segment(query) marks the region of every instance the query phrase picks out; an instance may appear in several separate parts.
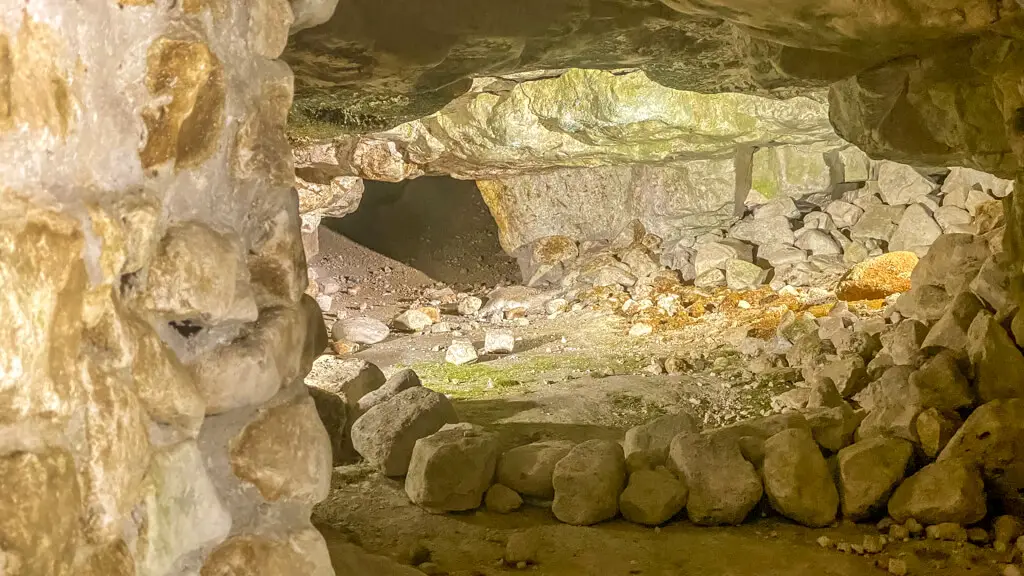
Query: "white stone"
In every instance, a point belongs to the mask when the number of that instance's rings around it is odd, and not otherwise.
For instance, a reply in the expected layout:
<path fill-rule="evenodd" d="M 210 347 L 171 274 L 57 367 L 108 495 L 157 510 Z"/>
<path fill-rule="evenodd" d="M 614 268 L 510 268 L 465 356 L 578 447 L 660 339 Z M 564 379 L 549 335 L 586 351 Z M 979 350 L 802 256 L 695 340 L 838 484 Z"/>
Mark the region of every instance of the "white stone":
<path fill-rule="evenodd" d="M 475 362 L 478 358 L 478 353 L 472 342 L 468 340 L 461 340 L 457 339 L 452 341 L 446 351 L 445 359 L 448 363 L 456 365 L 463 365 Z"/>
<path fill-rule="evenodd" d="M 831 217 L 836 226 L 840 228 L 846 228 L 854 226 L 863 214 L 864 210 L 856 205 L 839 199 L 828 204 L 825 210 Z"/>
<path fill-rule="evenodd" d="M 486 330 L 483 351 L 484 354 L 509 354 L 513 352 L 515 344 L 515 337 L 511 330 Z"/>
<path fill-rule="evenodd" d="M 877 167 L 877 175 L 878 189 L 884 202 L 890 205 L 906 205 L 915 203 L 935 190 L 939 187 L 909 166 L 887 161 L 880 161 Z"/>
<path fill-rule="evenodd" d="M 396 330 L 411 332 L 418 332 L 428 327 L 433 324 L 433 320 L 425 313 L 419 310 L 414 309 L 403 312 L 393 319 L 392 324 Z"/>

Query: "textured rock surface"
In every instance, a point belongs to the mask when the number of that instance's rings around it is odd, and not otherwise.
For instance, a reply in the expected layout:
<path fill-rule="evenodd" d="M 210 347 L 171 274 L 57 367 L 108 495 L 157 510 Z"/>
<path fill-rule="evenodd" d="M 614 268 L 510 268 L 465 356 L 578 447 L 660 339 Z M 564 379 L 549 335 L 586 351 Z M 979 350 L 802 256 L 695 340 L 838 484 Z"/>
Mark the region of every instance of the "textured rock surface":
<path fill-rule="evenodd" d="M 763 464 L 764 489 L 773 508 L 799 523 L 813 527 L 821 527 L 831 524 L 835 519 L 839 505 L 839 495 L 824 457 L 810 433 L 805 430 L 789 429 L 773 436 L 765 442 L 765 456 Z"/>
<path fill-rule="evenodd" d="M 888 505 L 889 514 L 899 523 L 911 518 L 926 524 L 937 524 L 948 522 L 969 525 L 981 520 L 986 515 L 986 503 L 984 485 L 981 476 L 972 465 L 953 459 L 949 459 L 928 465 L 902 483 L 893 494 Z"/>
<path fill-rule="evenodd" d="M 610 519 L 617 515 L 620 495 L 626 485 L 627 472 L 622 448 L 616 443 L 602 440 L 591 440 L 575 446 L 555 465 L 552 480 L 554 490 L 553 513 L 560 521 L 574 525 L 586 526 Z"/>
<path fill-rule="evenodd" d="M 913 445 L 904 440 L 892 438 L 873 438 L 861 441 L 841 450 L 838 455 L 839 472 L 838 477 L 843 515 L 854 520 L 866 518 L 885 509 L 889 496 L 897 485 L 904 477 L 913 454 Z"/>
<path fill-rule="evenodd" d="M 686 485 L 665 468 L 661 467 L 655 470 L 641 470 L 631 473 L 627 487 L 620 496 L 620 509 L 624 518 L 635 523 L 653 526 L 665 523 L 681 511 L 685 506 L 688 494 Z"/>
<path fill-rule="evenodd" d="M 465 424 L 447 425 L 437 432 L 416 441 L 405 482 L 405 490 L 412 502 L 428 510 L 437 512 L 470 510 L 479 507 L 494 475 L 498 449 L 497 437 L 476 426 Z"/>
<path fill-rule="evenodd" d="M 508 450 L 500 458 L 497 470 L 497 481 L 526 496 L 549 499 L 554 496 L 552 477 L 555 466 L 574 447 L 573 443 L 565 441 L 549 441 L 529 444 Z"/>
<path fill-rule="evenodd" d="M 634 427 L 626 432 L 623 447 L 627 459 L 633 453 L 639 451 L 648 453 L 653 459 L 656 464 L 664 463 L 668 455 L 669 447 L 674 437 L 682 433 L 691 433 L 699 431 L 699 427 L 693 417 L 686 413 L 679 413 L 662 416 L 640 426 Z"/>
<path fill-rule="evenodd" d="M 677 472 L 690 489 L 687 505 L 687 513 L 692 522 L 703 525 L 740 524 L 760 500 L 763 493 L 761 479 L 751 464 L 744 459 L 737 441 L 724 434 L 709 436 L 698 434 L 683 434 L 676 437 L 671 444 L 669 456 L 669 468 Z"/>

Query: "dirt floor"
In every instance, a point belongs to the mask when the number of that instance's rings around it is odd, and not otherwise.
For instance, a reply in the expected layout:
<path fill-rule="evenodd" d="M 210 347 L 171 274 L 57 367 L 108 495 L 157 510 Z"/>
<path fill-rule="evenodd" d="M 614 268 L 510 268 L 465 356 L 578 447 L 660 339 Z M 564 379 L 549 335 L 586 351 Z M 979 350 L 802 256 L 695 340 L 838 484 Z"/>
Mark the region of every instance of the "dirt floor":
<path fill-rule="evenodd" d="M 516 351 L 511 355 L 483 357 L 477 364 L 459 367 L 444 363 L 445 349 L 454 337 L 471 339 L 479 348 L 490 325 L 465 317 L 445 315 L 447 333 L 397 334 L 354 355 L 378 365 L 387 375 L 407 366 L 416 370 L 427 386 L 450 395 L 462 419 L 498 432 L 505 448 L 543 439 L 621 439 L 626 429 L 668 412 L 687 411 L 710 428 L 770 413 L 770 397 L 791 388 L 798 375 L 784 368 L 757 375 L 729 342 L 739 321 L 724 313 L 709 313 L 700 323 L 641 337 L 626 336 L 631 322 L 610 310 L 582 310 L 549 318 L 541 314 L 505 327 L 516 334 Z M 508 516 L 482 511 L 434 516 L 409 503 L 400 481 L 386 479 L 364 465 L 335 468 L 331 496 L 314 510 L 314 520 L 334 548 L 347 541 L 410 565 L 430 561 L 439 575 L 486 576 L 519 572 L 549 576 L 845 576 L 885 574 L 889 557 L 905 560 L 911 575 L 1001 575 L 995 552 L 972 545 L 915 541 L 890 544 L 881 555 L 861 556 L 819 546 L 819 537 L 859 545 L 866 535 L 878 535 L 874 525 L 841 523 L 830 529 L 810 530 L 775 517 L 756 517 L 741 527 L 702 528 L 680 519 L 655 530 L 617 520 L 586 528 L 560 524 L 545 506 L 528 506 Z M 441 288 L 483 295 L 496 285 L 517 281 L 518 268 L 498 247 L 494 225 L 473 186 L 461 202 L 453 202 L 445 182 L 437 181 L 417 187 L 414 180 L 406 191 L 383 190 L 379 199 L 370 185 L 360 212 L 321 229 L 321 255 L 311 263 L 321 279 L 341 285 L 334 302 L 338 315 L 367 315 L 387 322 L 411 304 L 427 300 Z M 538 563 L 521 570 L 501 563 L 506 538 L 515 531 L 534 530 L 542 542 Z M 675 355 L 687 358 L 687 370 L 677 375 L 656 374 L 651 361 Z M 373 244 L 399 230 L 407 233 L 389 244 Z M 445 193 L 445 205 L 433 195 Z"/>

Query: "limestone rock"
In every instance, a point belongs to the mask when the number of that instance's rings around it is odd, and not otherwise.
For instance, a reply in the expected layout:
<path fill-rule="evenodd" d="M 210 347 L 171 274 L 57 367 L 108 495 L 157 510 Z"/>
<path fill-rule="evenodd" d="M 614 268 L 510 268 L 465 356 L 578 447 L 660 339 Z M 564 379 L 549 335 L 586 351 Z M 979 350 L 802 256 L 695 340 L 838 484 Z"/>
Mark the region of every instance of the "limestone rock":
<path fill-rule="evenodd" d="M 537 563 L 540 548 L 543 541 L 540 534 L 537 533 L 536 529 L 533 530 L 517 531 L 510 534 L 506 543 L 506 547 L 504 557 L 505 562 L 509 564 L 528 563 Z"/>
<path fill-rule="evenodd" d="M 956 295 L 941 318 L 931 328 L 922 344 L 922 348 L 926 350 L 947 349 L 960 356 L 967 358 L 969 345 L 968 332 L 975 319 L 984 308 L 984 304 L 972 293 L 967 290 Z"/>
<path fill-rule="evenodd" d="M 748 261 L 753 261 L 753 247 L 737 240 L 726 239 L 719 242 L 706 242 L 698 246 L 694 262 L 695 272 L 697 276 L 714 269 L 724 270 L 727 262 L 733 259 Z"/>
<path fill-rule="evenodd" d="M 930 251 L 912 271 L 911 280 L 914 286 L 929 285 L 943 286 L 951 296 L 955 296 L 967 288 L 990 255 L 990 251 L 984 239 L 968 234 L 944 234 L 935 240 Z"/>
<path fill-rule="evenodd" d="M 437 432 L 446 424 L 455 424 L 459 419 L 449 400 L 443 395 L 423 387 L 413 387 L 372 408 L 355 421 L 351 431 L 353 446 L 368 462 L 387 476 L 402 476 L 406 474 L 416 441 Z"/>
<path fill-rule="evenodd" d="M 692 523 L 704 525 L 740 524 L 760 501 L 763 491 L 761 480 L 754 468 L 743 456 L 736 439 L 724 435 L 708 436 L 701 434 L 681 434 L 674 439 L 670 447 L 669 466 L 690 488 L 686 511 Z"/>
<path fill-rule="evenodd" d="M 921 352 L 922 345 L 929 331 L 928 326 L 915 320 L 904 320 L 889 334 L 887 338 L 883 338 L 883 343 L 890 354 L 896 365 L 918 365 L 923 358 Z"/>
<path fill-rule="evenodd" d="M 483 351 L 484 354 L 509 354 L 513 352 L 515 345 L 515 337 L 511 330 L 485 330 L 485 337 Z"/>
<path fill-rule="evenodd" d="M 805 410 L 805 417 L 814 439 L 822 448 L 831 452 L 835 452 L 851 444 L 864 417 L 863 411 L 856 411 L 843 401 L 837 406 Z"/>
<path fill-rule="evenodd" d="M 363 180 L 357 177 L 341 175 L 335 165 L 319 163 L 295 168 L 295 187 L 298 193 L 300 214 L 315 214 L 326 217 L 341 218 L 356 211 L 364 194 L 365 188 Z"/>
<path fill-rule="evenodd" d="M 968 381 L 960 371 L 955 354 L 948 350 L 944 350 L 924 363 L 920 369 L 910 376 L 909 383 L 917 400 L 922 406 L 951 412 L 963 408 L 970 408 L 974 403 L 974 394 Z"/>
<path fill-rule="evenodd" d="M 847 354 L 828 362 L 819 372 L 820 376 L 832 382 L 839 393 L 844 398 L 849 398 L 856 394 L 868 384 L 868 378 L 864 361 L 860 355 L 852 354 Z"/>
<path fill-rule="evenodd" d="M 76 547 L 81 541 L 79 516 L 82 512 L 74 463 L 71 454 L 57 448 L 49 448 L 38 452 L 20 451 L 0 457 L 0 477 L 4 478 L 5 489 L 0 494 L 0 537 L 4 542 L 5 561 L 18 567 L 27 574 L 70 575 Z"/>
<path fill-rule="evenodd" d="M 909 381 L 911 375 L 915 372 L 915 368 L 910 366 L 889 366 L 883 372 L 879 378 L 853 397 L 860 406 L 869 412 L 881 409 L 887 406 L 904 403 L 911 400 Z"/>
<path fill-rule="evenodd" d="M 458 313 L 463 316 L 471 316 L 477 313 L 481 308 L 483 303 L 480 298 L 473 296 L 468 296 L 459 302 L 457 309 Z"/>
<path fill-rule="evenodd" d="M 434 320 L 424 312 L 420 310 L 413 309 L 404 311 L 392 320 L 392 324 L 396 330 L 408 332 L 418 332 L 423 330 L 433 324 Z"/>
<path fill-rule="evenodd" d="M 795 244 L 797 248 L 808 251 L 814 255 L 829 255 L 842 254 L 842 250 L 830 234 L 822 231 L 812 229 L 801 233 L 796 239 Z"/>
<path fill-rule="evenodd" d="M 316 406 L 311 398 L 304 398 L 265 410 L 230 442 L 230 466 L 237 477 L 253 484 L 267 502 L 281 499 L 301 501 L 311 506 L 327 497 L 329 491 L 332 467 L 330 438 L 317 416 Z"/>
<path fill-rule="evenodd" d="M 831 176 L 829 168 L 822 153 L 814 150 L 795 146 L 776 146 L 760 148 L 754 152 L 753 160 L 751 189 L 759 196 L 768 199 L 772 199 L 782 195 L 798 198 L 808 195 L 825 191 L 831 183 Z"/>
<path fill-rule="evenodd" d="M 918 415 L 915 425 L 921 448 L 925 455 L 933 459 L 937 457 L 953 437 L 963 423 L 955 413 L 943 412 L 935 408 L 930 408 Z"/>
<path fill-rule="evenodd" d="M 1020 273 L 1013 270 L 1018 268 L 1006 253 L 993 254 L 982 266 L 978 273 L 970 283 L 970 289 L 996 311 L 996 317 L 1001 321 L 1014 315 L 1019 308 L 1015 294 L 1020 292 Z"/>
<path fill-rule="evenodd" d="M 841 200 L 837 200 L 828 204 L 825 209 L 827 213 L 831 216 L 836 226 L 840 228 L 845 228 L 854 227 L 864 213 L 864 210 L 853 204 Z"/>
<path fill-rule="evenodd" d="M 850 237 L 854 240 L 876 240 L 884 242 L 888 242 L 896 232 L 905 209 L 900 206 L 890 206 L 879 204 L 866 206 L 864 213 L 854 226 L 850 230 Z"/>
<path fill-rule="evenodd" d="M 950 460 L 963 460 L 981 468 L 994 499 L 999 499 L 1005 509 L 1019 515 L 1024 509 L 1019 490 L 1024 489 L 1024 462 L 1021 457 L 1024 452 L 1024 399 L 994 400 L 982 405 L 971 414 L 942 451 L 938 459 L 941 463 Z"/>
<path fill-rule="evenodd" d="M 975 387 L 982 402 L 1003 398 L 1024 398 L 1024 357 L 1005 330 L 989 312 L 981 312 L 975 318 L 967 333 L 967 351 L 974 368 Z"/>
<path fill-rule="evenodd" d="M 969 191 L 974 190 L 990 194 L 997 198 L 1002 198 L 1008 195 L 1013 189 L 1013 181 L 1001 179 L 985 172 L 963 167 L 952 167 L 942 186 L 942 192 L 947 202 L 962 207 L 966 206 L 966 198 Z"/>
<path fill-rule="evenodd" d="M 875 299 L 882 299 L 894 294 L 906 292 L 911 288 L 911 275 L 918 263 L 918 258 L 915 254 L 907 252 L 892 252 L 860 263 L 853 267 L 842 280 L 835 291 L 841 300 L 849 301 Z"/>
<path fill-rule="evenodd" d="M 949 302 L 949 296 L 944 287 L 931 285 L 915 286 L 909 291 L 902 294 L 896 302 L 896 309 L 904 317 L 927 323 L 935 322 L 940 319 L 945 312 Z"/>
<path fill-rule="evenodd" d="M 933 215 L 936 221 L 942 229 L 943 233 L 951 233 L 961 229 L 965 226 L 969 226 L 972 222 L 972 218 L 969 212 L 965 209 L 954 206 L 945 205 L 936 210 Z"/>
<path fill-rule="evenodd" d="M 525 496 L 550 499 L 554 496 L 552 477 L 556 464 L 569 453 L 575 444 L 565 441 L 547 441 L 529 444 L 511 449 L 501 455 L 497 469 L 497 481 Z"/>
<path fill-rule="evenodd" d="M 893 438 L 877 437 L 860 441 L 839 451 L 838 456 L 839 473 L 838 477 L 843 515 L 853 520 L 865 519 L 885 509 L 889 496 L 898 483 L 902 481 L 913 456 L 913 445 L 904 440 Z"/>
<path fill-rule="evenodd" d="M 694 285 L 699 288 L 714 288 L 727 286 L 726 275 L 723 270 L 715 269 L 710 269 L 705 272 L 697 276 L 694 281 Z"/>
<path fill-rule="evenodd" d="M 620 496 L 619 505 L 623 517 L 628 521 L 643 525 L 656 526 L 667 522 L 685 507 L 688 494 L 686 485 L 665 468 L 661 467 L 656 470 L 640 470 L 630 474 L 627 487 Z"/>
<path fill-rule="evenodd" d="M 242 251 L 237 238 L 219 233 L 200 223 L 189 222 L 172 225 L 160 241 L 156 255 L 148 269 L 145 289 L 134 296 L 135 305 L 167 321 L 184 320 L 198 320 L 206 322 L 253 321 L 257 315 L 256 304 L 248 284 L 248 272 L 242 259 Z"/>
<path fill-rule="evenodd" d="M 456 339 L 451 342 L 446 351 L 445 357 L 445 361 L 451 364 L 458 365 L 463 365 L 475 362 L 479 358 L 475 347 L 471 341 L 467 340 Z"/>
<path fill-rule="evenodd" d="M 933 192 L 937 187 L 934 183 L 922 176 L 910 166 L 893 162 L 883 161 L 878 163 L 877 172 L 878 189 L 884 202 L 890 205 L 905 205 L 913 203 Z"/>
<path fill-rule="evenodd" d="M 137 553 L 143 573 L 163 574 L 171 570 L 179 559 L 191 552 L 219 542 L 228 535 L 231 525 L 231 516 L 218 497 L 217 491 L 206 470 L 201 453 L 194 442 L 182 442 L 155 454 L 149 472 L 152 483 L 146 494 L 142 505 L 147 519 L 140 540 L 144 544 Z"/>
<path fill-rule="evenodd" d="M 405 482 L 405 490 L 412 502 L 432 512 L 472 510 L 479 507 L 494 475 L 498 449 L 498 440 L 496 436 L 479 427 L 468 424 L 446 425 L 437 432 L 416 441 Z"/>
<path fill-rule="evenodd" d="M 390 335 L 390 330 L 386 324 L 375 319 L 363 316 L 338 319 L 331 327 L 331 339 L 370 345 L 384 341 Z"/>
<path fill-rule="evenodd" d="M 618 512 L 619 497 L 626 484 L 626 472 L 625 460 L 621 447 L 616 443 L 600 440 L 591 440 L 578 445 L 571 449 L 568 454 L 555 465 L 552 480 L 554 491 L 553 513 L 560 521 L 575 525 L 589 525 L 613 518 Z"/>
<path fill-rule="evenodd" d="M 250 535 L 238 535 L 228 539 L 210 553 L 203 566 L 199 576 L 231 576 L 235 574 L 250 574 L 254 576 L 284 576 L 297 573 L 313 574 L 313 564 L 286 541 L 274 540 L 264 536 Z"/>
<path fill-rule="evenodd" d="M 729 233 L 730 237 L 759 246 L 772 243 L 794 244 L 795 240 L 789 221 L 783 215 L 739 222 L 732 227 Z"/>
<path fill-rule="evenodd" d="M 395 576 L 422 576 L 422 572 L 413 567 L 402 565 L 385 556 L 372 555 L 356 545 L 341 541 L 331 541 L 331 559 L 336 576 L 359 576 L 366 575 Z M 329 574 L 323 575 L 318 574 L 314 576 L 329 576 Z"/>
<path fill-rule="evenodd" d="M 813 438 L 806 431 L 791 429 L 772 436 L 765 443 L 765 456 L 763 466 L 764 490 L 773 507 L 782 514 L 802 524 L 813 527 L 821 527 L 831 524 L 835 519 L 839 502 L 839 496 L 827 464 Z"/>
<path fill-rule="evenodd" d="M 984 518 L 986 511 L 985 491 L 981 476 L 973 467 L 953 458 L 928 465 L 902 483 L 895 491 L 888 505 L 889 514 L 898 522 L 903 523 L 911 517 L 927 525 L 953 522 L 964 525 L 970 525 Z"/>
<path fill-rule="evenodd" d="M 837 228 L 831 217 L 827 213 L 818 211 L 812 211 L 803 216 L 803 227 L 795 232 L 796 237 L 799 243 L 800 238 L 806 233 L 812 230 L 817 230 L 827 236 L 831 239 L 831 232 L 836 230 Z M 811 242 L 816 243 L 813 239 Z"/>
<path fill-rule="evenodd" d="M 318 358 L 314 365 L 314 370 L 305 380 L 310 396 L 314 399 L 317 412 L 329 436 L 335 465 L 339 465 L 352 461 L 355 453 L 351 445 L 350 430 L 356 419 L 365 411 L 358 404 L 363 397 L 382 387 L 385 382 L 384 375 L 377 366 L 359 359 L 342 360 L 329 356 Z"/>
<path fill-rule="evenodd" d="M 670 443 L 678 434 L 698 432 L 700 427 L 688 413 L 678 413 L 662 416 L 642 425 L 632 428 L 626 432 L 623 444 L 624 452 L 627 458 L 635 452 L 642 451 L 649 453 L 657 466 L 667 460 Z"/>
<path fill-rule="evenodd" d="M 788 196 L 782 197 L 777 197 L 764 204 L 758 205 L 754 211 L 754 219 L 761 219 L 778 216 L 783 216 L 789 219 L 800 219 L 800 212 L 792 198 Z"/>
<path fill-rule="evenodd" d="M 386 401 L 405 390 L 416 387 L 423 385 L 422 384 L 416 372 L 411 369 L 404 369 L 397 372 L 387 379 L 385 383 L 378 388 L 367 393 L 358 399 L 358 409 L 361 414 L 379 404 Z"/>
<path fill-rule="evenodd" d="M 485 502 L 486 508 L 490 511 L 502 514 L 507 514 L 517 510 L 522 506 L 523 501 L 520 495 L 510 488 L 501 484 L 495 484 L 487 490 L 485 497 Z"/>
<path fill-rule="evenodd" d="M 807 261 L 807 255 L 805 251 L 791 245 L 785 244 L 766 244 L 758 248 L 758 262 L 766 262 L 770 267 L 775 267 L 800 263 Z"/>

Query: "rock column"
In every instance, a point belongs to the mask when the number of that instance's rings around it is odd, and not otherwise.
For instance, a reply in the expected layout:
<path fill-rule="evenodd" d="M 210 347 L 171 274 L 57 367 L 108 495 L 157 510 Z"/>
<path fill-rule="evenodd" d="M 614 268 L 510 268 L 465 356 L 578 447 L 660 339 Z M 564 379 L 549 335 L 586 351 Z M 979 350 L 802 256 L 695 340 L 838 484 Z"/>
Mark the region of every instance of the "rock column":
<path fill-rule="evenodd" d="M 319 309 L 304 293 L 307 281 L 290 149 L 284 131 L 292 96 L 292 74 L 279 58 L 295 15 L 286 0 L 89 0 L 53 3 L 0 0 L 0 213 L 0 479 L 0 572 L 27 576 L 85 574 L 110 576 L 184 574 L 333 575 L 324 541 L 309 522 L 310 507 L 328 493 L 331 460 L 329 442 L 301 379 L 325 341 Z"/>

